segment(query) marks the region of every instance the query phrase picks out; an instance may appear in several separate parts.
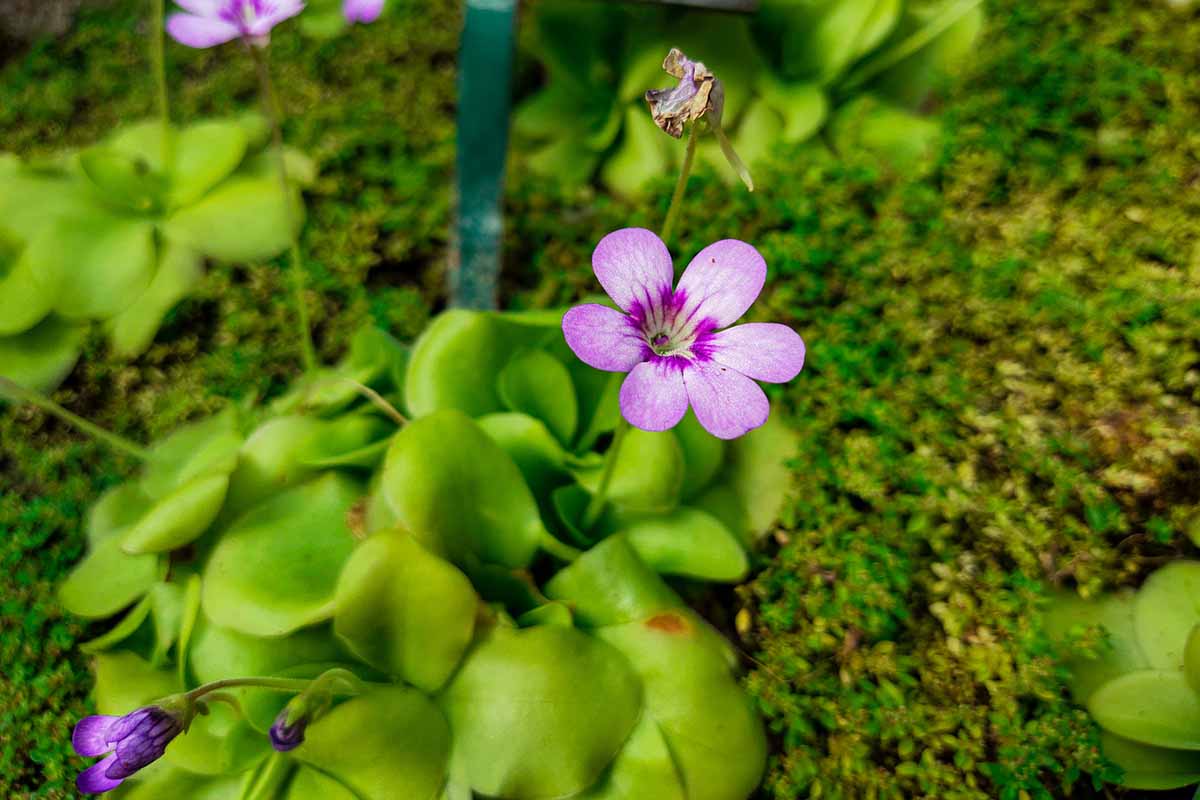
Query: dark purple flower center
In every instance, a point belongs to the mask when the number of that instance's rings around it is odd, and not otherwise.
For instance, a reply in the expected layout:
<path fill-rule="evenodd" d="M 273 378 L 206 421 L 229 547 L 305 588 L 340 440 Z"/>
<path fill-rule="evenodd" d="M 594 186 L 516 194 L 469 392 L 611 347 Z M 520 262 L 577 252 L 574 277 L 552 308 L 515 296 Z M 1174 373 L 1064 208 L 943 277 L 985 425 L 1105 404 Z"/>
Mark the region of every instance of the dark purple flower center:
<path fill-rule="evenodd" d="M 248 30 L 251 25 L 260 17 L 276 9 L 274 0 L 228 0 L 225 6 L 218 14 L 221 19 L 239 26 L 244 31 Z"/>
<path fill-rule="evenodd" d="M 655 298 L 647 295 L 643 301 L 636 301 L 630 310 L 629 321 L 646 344 L 646 360 L 668 360 L 681 367 L 690 362 L 708 360 L 711 352 L 710 340 L 716 326 L 710 318 L 699 316 L 699 303 L 688 309 L 686 291 L 673 291 L 668 288 L 663 291 L 660 297 Z"/>

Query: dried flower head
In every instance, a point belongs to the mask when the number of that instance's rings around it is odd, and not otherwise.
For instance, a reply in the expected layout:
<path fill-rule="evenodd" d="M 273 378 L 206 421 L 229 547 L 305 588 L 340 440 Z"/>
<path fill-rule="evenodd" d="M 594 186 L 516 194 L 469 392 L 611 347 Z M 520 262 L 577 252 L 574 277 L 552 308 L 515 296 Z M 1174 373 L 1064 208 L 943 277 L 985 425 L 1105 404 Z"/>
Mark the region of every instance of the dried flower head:
<path fill-rule="evenodd" d="M 676 138 L 681 138 L 685 123 L 698 121 L 705 114 L 715 110 L 719 118 L 721 110 L 716 104 L 723 105 L 723 90 L 720 83 L 702 62 L 689 60 L 678 48 L 671 48 L 663 63 L 663 69 L 670 75 L 679 79 L 679 83 L 675 88 L 648 90 L 645 95 L 654 121 L 663 131 Z"/>

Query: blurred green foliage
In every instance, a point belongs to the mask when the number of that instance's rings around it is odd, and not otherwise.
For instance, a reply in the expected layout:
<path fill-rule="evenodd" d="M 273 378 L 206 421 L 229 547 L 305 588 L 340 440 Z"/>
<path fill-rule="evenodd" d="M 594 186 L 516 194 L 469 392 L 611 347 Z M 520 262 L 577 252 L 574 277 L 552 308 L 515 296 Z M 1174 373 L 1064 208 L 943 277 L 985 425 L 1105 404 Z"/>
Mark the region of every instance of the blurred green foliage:
<path fill-rule="evenodd" d="M 756 581 L 705 611 L 729 628 L 740 605 L 749 617 L 741 645 L 757 661 L 749 678 L 774 736 L 766 796 L 1010 798 L 1089 794 L 1085 769 L 1116 778 L 1100 757 L 1098 730 L 1066 699 L 1055 652 L 1037 618 L 1049 584 L 1095 592 L 1136 582 L 1159 561 L 1192 551 L 1184 533 L 1198 522 L 1197 348 L 1200 312 L 1196 175 L 1200 17 L 1159 2 L 993 0 L 969 80 L 946 101 L 943 155 L 921 179 L 900 179 L 865 156 L 833 164 L 784 146 L 761 168 L 755 194 L 735 193 L 703 169 L 689 187 L 676 250 L 687 256 L 712 240 L 734 236 L 755 242 L 773 270 L 758 315 L 797 326 L 811 348 L 805 373 L 773 398 L 801 433 L 794 500 Z M 273 46 L 286 104 L 310 115 L 292 123 L 289 138 L 321 164 L 306 235 L 314 292 L 320 292 L 318 341 L 328 361 L 367 316 L 407 338 L 420 329 L 440 293 L 451 149 L 456 2 L 442 0 L 323 44 L 280 33 Z M 83 632 L 53 604 L 51 586 L 82 552 L 81 509 L 133 467 L 33 411 L 18 410 L 2 417 L 0 565 L 8 575 L 0 605 L 0 796 L 64 798 L 81 762 L 66 753 L 66 735 L 89 684 L 83 660 L 66 654 Z M 98 338 L 56 398 L 107 425 L 143 441 L 215 406 L 213 397 L 273 391 L 296 369 L 280 264 L 213 268 L 196 296 L 177 309 L 150 351 L 128 367 L 109 362 Z M 75 34 L 12 62 L 0 74 L 0 120 L 9 148 L 23 154 L 94 141 L 102 131 L 152 108 L 135 13 L 120 7 L 88 16 Z M 664 174 L 643 202 L 631 203 L 521 177 L 510 193 L 503 292 L 509 306 L 550 306 L 596 290 L 587 257 L 600 235 L 620 225 L 660 225 L 673 178 Z M 252 103 L 253 75 L 233 53 L 172 50 L 168 57 L 184 77 L 177 115 L 222 113 Z"/>
<path fill-rule="evenodd" d="M 897 167 L 912 168 L 936 145 L 939 125 L 917 112 L 933 107 L 930 98 L 953 76 L 957 76 L 983 25 L 981 0 L 765 0 L 754 14 L 733 14 L 657 4 L 597 3 L 586 0 L 536 0 L 527 4 L 521 49 L 542 66 L 545 82 L 522 101 L 512 117 L 516 139 L 529 154 L 522 164 L 533 172 L 574 184 L 587 183 L 597 171 L 603 185 L 626 196 L 643 196 L 654 176 L 679 163 L 679 154 L 646 113 L 645 90 L 674 84 L 661 65 L 672 46 L 707 66 L 722 83 L 724 100 L 719 118 L 743 160 L 752 166 L 781 141 L 790 144 L 812 141 L 821 150 L 872 149 Z M 701 159 L 736 181 L 714 137 L 705 137 L 697 150 Z"/>

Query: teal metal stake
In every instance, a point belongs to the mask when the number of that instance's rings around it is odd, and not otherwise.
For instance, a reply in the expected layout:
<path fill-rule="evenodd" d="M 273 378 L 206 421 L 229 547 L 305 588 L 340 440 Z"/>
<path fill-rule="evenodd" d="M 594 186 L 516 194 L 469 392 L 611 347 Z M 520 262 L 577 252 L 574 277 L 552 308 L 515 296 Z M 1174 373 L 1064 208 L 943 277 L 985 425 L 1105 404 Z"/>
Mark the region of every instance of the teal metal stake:
<path fill-rule="evenodd" d="M 451 305 L 479 309 L 496 309 L 502 226 L 502 196 L 508 133 L 515 22 L 517 0 L 467 0 L 459 67 L 457 125 L 457 185 L 458 191 L 457 258 L 451 269 L 450 281 Z"/>

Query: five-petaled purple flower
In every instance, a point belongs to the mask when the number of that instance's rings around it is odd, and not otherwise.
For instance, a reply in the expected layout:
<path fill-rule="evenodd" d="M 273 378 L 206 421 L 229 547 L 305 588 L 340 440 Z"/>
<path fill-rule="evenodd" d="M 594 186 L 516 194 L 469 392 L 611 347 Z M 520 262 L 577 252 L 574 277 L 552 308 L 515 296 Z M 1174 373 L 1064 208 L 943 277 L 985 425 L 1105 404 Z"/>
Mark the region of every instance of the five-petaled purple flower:
<path fill-rule="evenodd" d="M 343 0 L 343 14 L 349 23 L 370 23 L 378 19 L 383 10 L 384 0 Z"/>
<path fill-rule="evenodd" d="M 158 706 L 147 706 L 123 716 L 94 715 L 85 718 L 76 725 L 72 738 L 73 747 L 79 755 L 87 757 L 108 755 L 78 776 L 77 785 L 81 792 L 91 794 L 107 792 L 119 786 L 123 780 L 161 757 L 169 743 L 184 730 L 185 724 L 180 716 Z"/>
<path fill-rule="evenodd" d="M 565 314 L 562 325 L 567 343 L 579 358 L 596 369 L 628 373 L 619 393 L 621 413 L 633 426 L 653 432 L 672 428 L 682 419 L 690 403 L 702 427 L 721 439 L 737 438 L 767 421 L 770 403 L 756 381 L 787 382 L 802 370 L 806 349 L 800 336 L 784 324 L 750 323 L 730 327 L 753 303 L 764 285 L 767 265 L 754 246 L 731 238 L 709 245 L 694 257 L 673 290 L 673 267 L 669 251 L 659 237 L 646 229 L 626 228 L 606 235 L 593 253 L 593 271 L 608 294 L 624 313 L 596 303 L 574 307 Z"/>
<path fill-rule="evenodd" d="M 175 0 L 176 4 L 189 13 L 174 13 L 168 19 L 166 25 L 168 33 L 180 43 L 195 48 L 208 48 L 241 38 L 253 43 L 264 43 L 273 28 L 281 22 L 299 14 L 305 7 L 303 0 Z"/>

